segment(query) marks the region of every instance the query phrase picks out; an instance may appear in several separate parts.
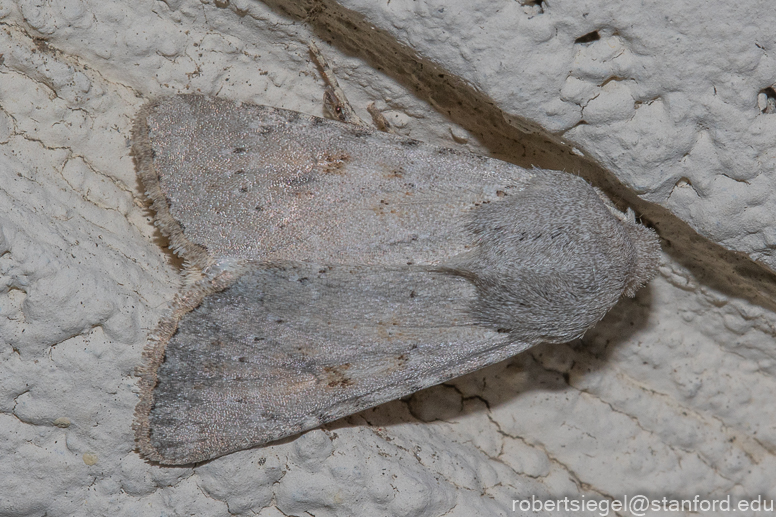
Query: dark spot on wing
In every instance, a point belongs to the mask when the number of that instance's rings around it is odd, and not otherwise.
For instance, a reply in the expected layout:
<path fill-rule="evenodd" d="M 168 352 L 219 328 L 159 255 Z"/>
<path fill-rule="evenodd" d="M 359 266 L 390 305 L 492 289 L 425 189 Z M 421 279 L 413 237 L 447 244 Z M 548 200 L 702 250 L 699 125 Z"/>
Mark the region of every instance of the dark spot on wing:
<path fill-rule="evenodd" d="M 321 166 L 323 174 L 335 174 L 344 172 L 346 163 L 351 159 L 350 155 L 344 151 L 330 152 L 327 151 L 323 153 L 321 157 L 317 160 L 319 168 Z"/>
<path fill-rule="evenodd" d="M 379 216 L 383 216 L 387 214 L 395 214 L 398 210 L 395 208 L 386 208 L 389 206 L 389 202 L 383 199 L 379 199 L 379 204 L 373 207 L 372 209 L 375 213 L 375 214 Z"/>
<path fill-rule="evenodd" d="M 397 168 L 392 168 L 387 172 L 386 177 L 390 179 L 399 179 L 403 178 L 405 174 L 405 170 L 401 167 L 395 167 Z"/>
<path fill-rule="evenodd" d="M 246 152 L 246 149 L 243 147 L 236 147 L 233 149 L 233 153 L 236 154 L 241 154 Z"/>
<path fill-rule="evenodd" d="M 354 384 L 353 380 L 344 374 L 351 366 L 350 362 L 345 364 L 334 366 L 328 366 L 323 368 L 326 377 L 325 381 L 328 387 L 333 388 L 344 388 Z"/>

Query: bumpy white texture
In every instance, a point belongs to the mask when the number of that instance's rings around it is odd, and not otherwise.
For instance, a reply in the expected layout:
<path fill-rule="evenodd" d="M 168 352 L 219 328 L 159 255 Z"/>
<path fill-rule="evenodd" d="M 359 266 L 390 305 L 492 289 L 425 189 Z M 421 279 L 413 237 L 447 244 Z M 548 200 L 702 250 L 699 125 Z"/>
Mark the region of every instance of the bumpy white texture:
<path fill-rule="evenodd" d="M 511 499 L 583 494 L 590 498 L 628 494 L 775 497 L 772 481 L 776 448 L 774 313 L 730 292 L 721 293 L 665 257 L 661 276 L 633 300 L 624 300 L 579 343 L 540 347 L 520 357 L 459 380 L 377 408 L 280 444 L 234 454 L 192 469 L 151 467 L 133 451 L 131 424 L 138 387 L 131 371 L 140 363 L 145 338 L 177 288 L 178 275 L 143 205 L 128 147 L 130 122 L 147 95 L 196 91 L 320 114 L 321 84 L 305 50 L 306 27 L 257 2 L 204 3 L 185 0 L 122 2 L 22 0 L 0 4 L 0 146 L 0 225 L 2 229 L 0 317 L 0 515 L 304 515 L 511 515 Z M 694 74 L 718 77 L 717 90 L 749 84 L 754 74 L 736 72 L 733 49 L 749 45 L 756 27 L 774 26 L 763 3 L 702 5 L 695 11 L 705 22 L 675 18 L 656 25 L 653 13 L 683 8 L 665 0 L 642 8 L 622 30 L 649 32 L 666 47 L 639 49 L 643 72 L 662 79 L 654 89 L 664 109 L 673 92 L 686 90 L 691 101 L 713 89 L 681 90 Z M 462 52 L 478 52 L 467 31 L 486 32 L 505 41 L 551 8 L 569 24 L 583 25 L 567 38 L 572 49 L 594 49 L 609 37 L 574 47 L 573 38 L 599 28 L 601 12 L 616 18 L 632 11 L 621 4 L 588 1 L 589 16 L 564 3 L 520 6 L 506 1 L 497 25 L 466 15 L 440 39 L 424 25 L 435 11 L 423 16 L 396 0 L 387 5 L 407 14 L 394 25 L 426 36 L 409 42 L 424 53 L 423 43 L 443 43 L 435 59 L 455 73 Z M 403 132 L 421 140 L 453 146 L 472 139 L 399 86 L 364 64 L 324 47 L 355 107 L 363 108 L 368 100 L 391 100 L 389 117 Z M 536 92 L 555 91 L 566 75 L 549 74 L 556 52 L 542 52 L 541 42 L 526 41 L 521 65 L 484 53 L 476 62 L 497 69 L 506 82 L 488 91 L 502 108 L 529 83 L 532 93 L 523 106 L 544 105 Z M 637 165 L 648 156 L 670 155 L 683 132 L 660 132 L 685 123 L 681 113 L 670 111 L 638 139 L 647 151 L 640 154 L 610 143 L 626 132 L 602 128 L 600 159 L 617 171 L 634 156 L 639 177 L 656 174 L 662 165 Z M 752 183 L 741 190 L 715 190 L 716 223 L 742 242 L 759 232 L 773 216 L 752 217 L 756 225 L 743 224 L 738 206 L 764 206 L 772 190 Z M 739 110 L 722 106 L 713 122 L 692 127 L 706 132 L 697 156 L 739 156 L 711 138 L 722 132 L 735 143 L 750 137 Z M 702 205 L 688 197 L 673 208 L 697 227 L 707 224 Z M 599 96 L 599 112 L 621 110 L 623 96 Z M 686 172 L 693 188 L 709 167 L 698 162 Z M 538 112 L 534 121 L 553 131 L 574 125 L 553 125 Z M 684 61 L 666 60 L 667 51 L 690 56 Z M 750 10 L 757 15 L 747 25 L 736 21 Z M 761 205 L 743 195 L 751 191 L 764 197 Z M 547 29 L 544 41 L 551 43 L 556 31 Z M 573 82 L 583 92 L 597 87 Z M 701 55 L 704 44 L 718 51 Z"/>
<path fill-rule="evenodd" d="M 732 4 L 702 0 L 605 2 L 598 0 L 524 0 L 504 2 L 481 0 L 451 4 L 443 0 L 374 2 L 369 0 L 343 0 L 338 3 L 361 14 L 373 24 L 430 61 L 438 63 L 490 99 L 520 128 L 526 120 L 569 142 L 606 167 L 643 199 L 665 206 L 706 237 L 776 269 L 776 149 L 773 136 L 776 132 L 776 31 L 776 14 L 769 0 Z"/>

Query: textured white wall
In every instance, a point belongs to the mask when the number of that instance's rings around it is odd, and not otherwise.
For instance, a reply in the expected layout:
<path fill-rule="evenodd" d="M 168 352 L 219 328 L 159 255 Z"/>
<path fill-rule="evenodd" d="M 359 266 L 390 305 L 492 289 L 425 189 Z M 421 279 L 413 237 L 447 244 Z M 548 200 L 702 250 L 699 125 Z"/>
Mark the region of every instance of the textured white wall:
<path fill-rule="evenodd" d="M 0 5 L 0 515 L 318 515 L 511 515 L 512 498 L 557 496 L 616 497 L 627 495 L 775 498 L 776 408 L 776 317 L 772 278 L 745 263 L 751 258 L 776 270 L 775 103 L 771 87 L 776 81 L 776 12 L 767 0 L 742 3 L 655 0 L 650 3 L 558 0 L 541 2 L 340 2 L 344 9 L 321 3 L 306 19 L 298 5 L 257 2 L 21 0 Z M 617 180 L 641 197 L 643 210 L 662 227 L 690 226 L 666 240 L 661 275 L 633 300 L 624 300 L 579 343 L 538 347 L 515 359 L 275 445 L 226 456 L 196 468 L 161 468 L 147 464 L 133 451 L 132 414 L 137 399 L 135 371 L 146 338 L 179 285 L 177 264 L 150 220 L 128 151 L 130 122 L 146 97 L 165 93 L 199 92 L 321 115 L 322 82 L 305 49 L 308 39 L 334 40 L 334 47 L 322 45 L 357 110 L 376 100 L 405 134 L 430 142 L 504 156 L 520 164 L 583 170 L 604 183 Z M 746 257 L 725 276 L 674 251 L 704 244 L 689 230 Z M 519 139 L 511 153 L 495 135 L 476 138 L 493 113 L 535 134 Z M 426 76 L 417 94 L 407 89 L 433 65 L 449 76 L 437 86 Z M 374 39 L 356 26 L 325 24 L 337 15 L 374 26 Z M 445 105 L 450 87 L 472 103 L 458 111 Z M 367 62 L 341 52 L 355 41 L 374 59 Z M 396 47 L 414 50 L 423 68 L 394 53 Z M 578 153 L 595 160 L 602 168 L 579 159 Z"/>

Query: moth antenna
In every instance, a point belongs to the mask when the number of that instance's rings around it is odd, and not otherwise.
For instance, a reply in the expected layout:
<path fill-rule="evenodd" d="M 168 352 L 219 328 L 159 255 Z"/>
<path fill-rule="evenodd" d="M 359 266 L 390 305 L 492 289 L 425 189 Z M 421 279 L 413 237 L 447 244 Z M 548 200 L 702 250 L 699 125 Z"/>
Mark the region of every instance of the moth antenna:
<path fill-rule="evenodd" d="M 377 108 L 374 101 L 367 106 L 367 110 L 370 114 L 376 127 L 381 131 L 388 133 L 395 134 L 393 127 L 389 121 L 385 117 Z"/>
<path fill-rule="evenodd" d="M 340 87 L 332 68 L 314 42 L 310 41 L 308 45 L 312 57 L 318 66 L 324 80 L 328 85 L 324 93 L 323 100 L 326 113 L 332 118 L 339 121 L 360 126 L 368 126 L 364 122 L 356 113 L 347 99 L 345 93 Z"/>

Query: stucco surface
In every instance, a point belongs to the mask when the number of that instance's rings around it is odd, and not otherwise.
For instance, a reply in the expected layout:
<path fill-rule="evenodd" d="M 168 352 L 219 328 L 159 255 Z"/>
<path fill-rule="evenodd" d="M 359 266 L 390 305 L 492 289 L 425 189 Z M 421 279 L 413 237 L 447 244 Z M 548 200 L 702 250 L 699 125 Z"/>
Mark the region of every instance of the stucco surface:
<path fill-rule="evenodd" d="M 513 515 L 512 500 L 527 498 L 620 498 L 628 496 L 773 499 L 776 464 L 776 311 L 768 274 L 720 278 L 715 268 L 680 257 L 680 247 L 714 243 L 774 270 L 774 227 L 775 43 L 776 14 L 766 1 L 739 4 L 699 2 L 415 2 L 267 3 L 257 2 L 21 0 L 0 5 L 0 516 L 121 515 L 406 515 L 429 516 Z M 436 144 L 498 155 L 519 164 L 581 171 L 602 187 L 618 180 L 658 228 L 689 225 L 665 240 L 660 276 L 633 299 L 626 299 L 581 340 L 565 345 L 539 346 L 512 360 L 285 441 L 223 457 L 194 468 L 164 468 L 145 463 L 134 450 L 131 422 L 137 395 L 135 372 L 146 338 L 181 284 L 180 266 L 153 225 L 129 152 L 131 121 L 146 98 L 166 93 L 197 92 L 321 115 L 322 81 L 305 48 L 309 39 L 318 40 L 357 111 L 374 100 L 403 134 Z M 494 114 L 526 133 L 495 136 L 486 127 Z M 544 515 L 584 515 L 554 510 Z M 396 52 L 411 48 L 413 59 Z"/>

